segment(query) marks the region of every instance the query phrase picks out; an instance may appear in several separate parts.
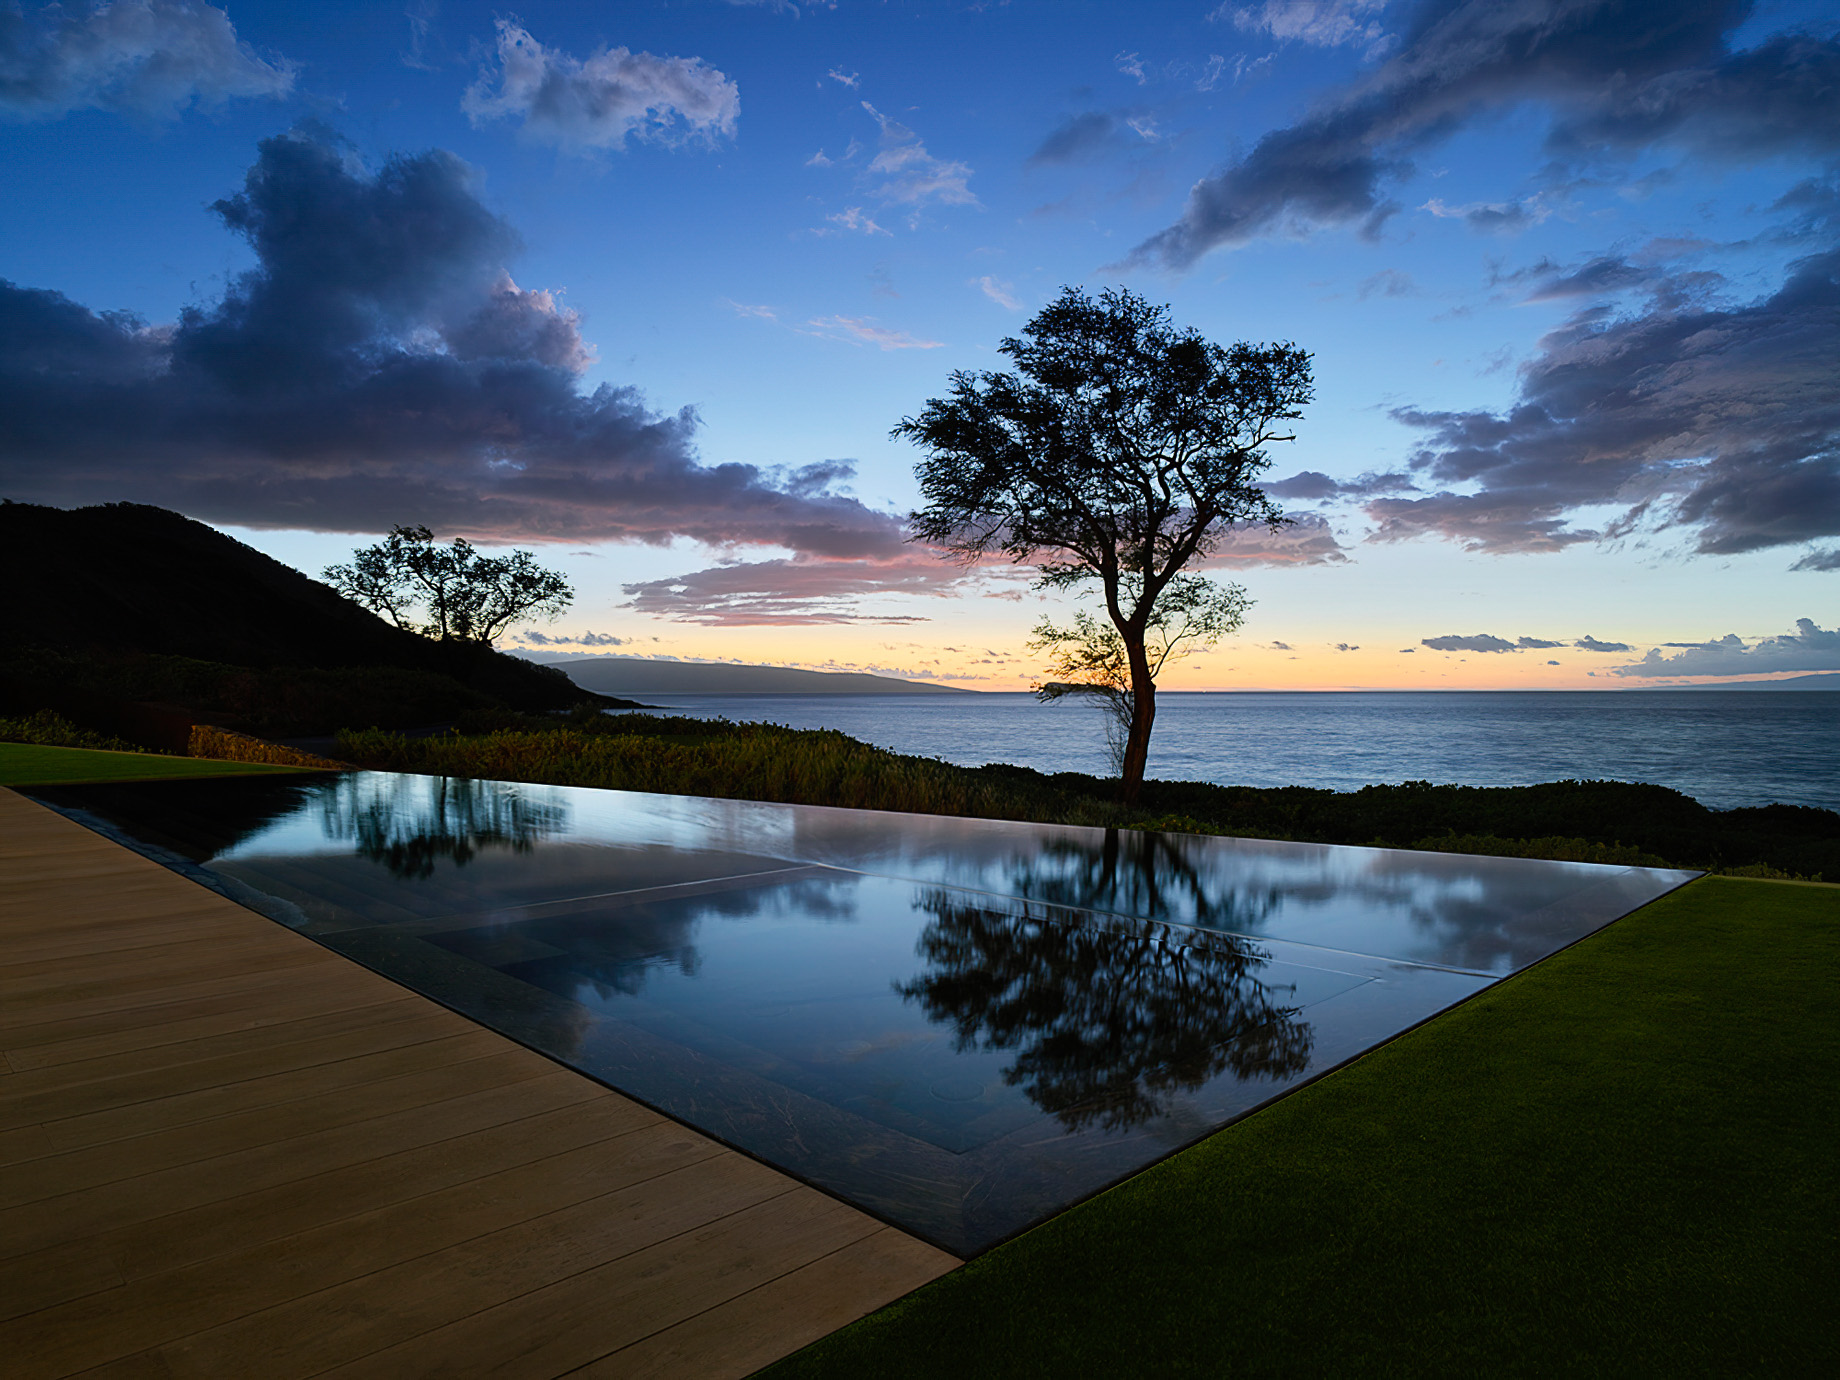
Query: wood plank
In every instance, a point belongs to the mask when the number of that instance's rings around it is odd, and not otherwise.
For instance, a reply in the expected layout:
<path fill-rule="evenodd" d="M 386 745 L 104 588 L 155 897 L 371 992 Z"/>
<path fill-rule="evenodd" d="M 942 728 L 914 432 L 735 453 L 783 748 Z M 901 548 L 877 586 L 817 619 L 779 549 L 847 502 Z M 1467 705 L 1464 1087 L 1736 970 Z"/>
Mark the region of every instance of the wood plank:
<path fill-rule="evenodd" d="M 311 1172 L 297 1150 L 282 1152 L 279 1165 L 269 1166 L 251 1151 L 232 1165 L 209 1159 L 177 1166 L 156 1176 L 121 1178 L 90 1188 L 0 1210 L 0 1258 L 144 1221 L 197 1204 L 215 1201 Z M 261 1129 L 261 1144 L 285 1145 L 305 1137 L 343 1113 L 326 1107 L 324 1099 L 310 1096 L 272 1105 L 268 1110 L 286 1123 Z M 389 1109 L 395 1096 L 418 1079 L 381 1080 L 349 1090 L 357 1095 L 342 1111 L 354 1120 L 367 1120 Z M 439 1102 L 479 1082 L 479 1071 L 465 1067 L 439 1066 L 425 1070 L 428 1085 L 419 1091 L 425 1102 Z M 540 1076 L 526 1051 L 497 1051 L 472 1062 L 490 1065 L 503 1079 L 522 1080 Z"/>
<path fill-rule="evenodd" d="M 674 1324 L 570 1373 L 582 1380 L 660 1380 L 692 1375 L 716 1379 L 747 1376 L 796 1348 L 819 1339 L 956 1267 L 956 1259 L 895 1229 L 886 1227 L 733 1299 Z"/>
<path fill-rule="evenodd" d="M 802 1187 L 653 1245 L 633 1255 L 575 1273 L 539 1290 L 471 1314 L 459 1322 L 346 1365 L 332 1373 L 350 1380 L 371 1377 L 387 1380 L 419 1365 L 435 1371 L 559 1376 L 606 1355 L 611 1338 L 641 1339 L 883 1229 L 880 1224 L 810 1188 Z M 171 1355 L 167 1362 L 180 1375 L 188 1372 Z"/>
<path fill-rule="evenodd" d="M 295 1235 L 279 1251 L 263 1245 L 135 1280 L 105 1294 L 80 1298 L 0 1328 L 0 1350 L 28 1368 L 77 1371 L 264 1312 L 296 1307 L 300 1296 L 367 1279 L 407 1262 L 422 1265 L 440 1253 L 538 1219 L 549 1221 L 620 1190 L 645 1197 L 643 1186 L 710 1158 L 734 1155 L 669 1123 L 660 1122 L 618 1138 L 617 1178 L 610 1177 L 609 1142 L 600 1142 Z M 749 1182 L 757 1194 L 765 1181 L 744 1171 L 726 1177 Z M 271 1347 L 286 1336 L 270 1331 Z"/>
<path fill-rule="evenodd" d="M 127 1280 L 168 1270 L 249 1246 L 280 1241 L 320 1226 L 538 1159 L 601 1142 L 662 1121 L 655 1113 L 559 1069 L 554 1075 L 406 1111 L 395 1116 L 296 1140 L 297 1149 L 326 1171 L 219 1199 L 97 1237 Z M 337 1160 L 342 1135 L 352 1137 L 357 1151 L 346 1163 Z"/>
<path fill-rule="evenodd" d="M 356 990 L 342 983 L 306 993 L 291 985 L 271 999 L 258 1002 L 225 997 L 206 1004 L 202 1011 L 182 1006 L 152 1008 L 140 1022 L 124 1029 L 6 1048 L 9 1064 L 22 1071 L 115 1057 L 234 1031 L 255 1031 L 401 1000 L 408 994 L 403 990 Z"/>
<path fill-rule="evenodd" d="M 311 1375 L 474 1314 L 500 1301 L 683 1233 L 789 1191 L 782 1176 L 725 1151 L 682 1170 L 475 1237 L 470 1240 L 311 1292 L 301 1288 L 294 1299 L 168 1343 L 160 1349 L 174 1375 L 218 1376 L 236 1373 L 237 1359 L 269 1349 L 263 1380 Z M 409 1372 L 440 1370 L 438 1362 Z M 0 1325 L 0 1346 L 6 1345 L 6 1328 Z"/>
<path fill-rule="evenodd" d="M 539 1376 L 618 1363 L 648 1374 L 739 1374 L 957 1264 L 897 1231 L 589 1081 L 9 791 L 0 790 L 0 1166 L 0 1351 L 10 1375 L 311 1375 L 335 1366 L 387 1376 L 506 1368 Z"/>

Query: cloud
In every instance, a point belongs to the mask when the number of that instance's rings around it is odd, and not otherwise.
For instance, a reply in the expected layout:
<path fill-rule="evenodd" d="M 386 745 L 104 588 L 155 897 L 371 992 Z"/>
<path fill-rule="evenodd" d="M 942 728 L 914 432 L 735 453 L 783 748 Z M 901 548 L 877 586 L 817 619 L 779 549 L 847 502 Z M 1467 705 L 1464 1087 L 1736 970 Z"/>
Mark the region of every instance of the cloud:
<path fill-rule="evenodd" d="M 1840 546 L 1811 552 L 1796 562 L 1789 568 L 1793 571 L 1818 571 L 1825 572 L 1840 571 Z"/>
<path fill-rule="evenodd" d="M 1430 649 L 1448 652 L 1463 651 L 1483 653 L 1501 653 L 1558 648 L 1566 644 L 1562 642 L 1523 636 L 1514 641 L 1485 633 L 1471 635 L 1446 635 L 1421 640 L 1421 645 Z"/>
<path fill-rule="evenodd" d="M 884 328 L 874 324 L 874 318 L 834 316 L 813 319 L 808 322 L 814 333 L 832 339 L 839 339 L 854 344 L 874 344 L 883 351 L 942 348 L 943 342 L 921 339 L 904 332 Z"/>
<path fill-rule="evenodd" d="M 927 551 L 913 548 L 882 559 L 778 560 L 728 563 L 678 576 L 622 586 L 631 601 L 625 606 L 638 613 L 709 626 L 760 626 L 857 623 L 905 623 L 929 621 L 920 615 L 865 613 L 858 606 L 862 598 L 890 594 L 943 596 L 956 592 L 974 573 Z"/>
<path fill-rule="evenodd" d="M 1574 543 L 1618 539 L 1646 524 L 1689 529 L 1700 554 L 1734 554 L 1840 536 L 1840 333 L 1840 249 L 1799 260 L 1776 293 L 1744 306 L 1700 305 L 1691 285 L 1654 288 L 1651 302 L 1623 316 L 1586 308 L 1541 340 L 1538 355 L 1522 367 L 1518 399 L 1506 413 L 1397 410 L 1394 418 L 1427 433 L 1410 462 L 1419 477 L 1441 486 L 1426 498 L 1378 498 L 1367 505 L 1380 541 L 1435 534 L 1477 551 L 1552 551 Z M 1598 527 L 1573 527 L 1572 514 L 1589 508 L 1622 510 Z"/>
<path fill-rule="evenodd" d="M 1466 651 L 1489 653 L 1499 653 L 1517 650 L 1516 643 L 1490 634 L 1464 635 L 1447 635 L 1420 640 L 1422 645 L 1431 649 L 1449 652 Z"/>
<path fill-rule="evenodd" d="M 998 279 L 990 275 L 984 275 L 974 281 L 986 297 L 998 305 L 1008 310 L 1019 311 L 1023 309 L 1023 304 L 1015 297 L 1013 284 Z"/>
<path fill-rule="evenodd" d="M 872 236 L 877 234 L 891 236 L 892 232 L 879 225 L 870 217 L 864 214 L 860 207 L 850 207 L 843 211 L 829 215 L 826 219 L 843 230 Z M 814 232 L 821 235 L 836 233 L 833 231 L 820 229 Z"/>
<path fill-rule="evenodd" d="M 1574 647 L 1588 651 L 1603 653 L 1628 653 L 1634 648 L 1628 643 L 1600 641 L 1589 634 L 1571 643 Z"/>
<path fill-rule="evenodd" d="M 1359 300 L 1365 300 L 1376 295 L 1392 298 L 1416 296 L 1419 290 L 1410 275 L 1398 270 L 1386 269 L 1374 274 L 1363 280 L 1358 289 L 1357 295 Z"/>
<path fill-rule="evenodd" d="M 578 635 L 564 635 L 546 634 L 539 630 L 523 629 L 516 634 L 517 640 L 532 646 L 551 647 L 576 646 L 593 647 L 629 645 L 633 640 L 589 631 Z"/>
<path fill-rule="evenodd" d="M 1246 7 L 1235 6 L 1230 0 L 1207 16 L 1217 22 L 1230 20 L 1239 30 L 1266 34 L 1280 41 L 1293 41 L 1325 47 L 1356 43 L 1371 47 L 1386 36 L 1375 18 L 1389 0 L 1263 0 L 1262 4 Z"/>
<path fill-rule="evenodd" d="M 296 68 L 284 59 L 265 60 L 240 39 L 224 10 L 186 0 L 116 0 L 106 4 L 45 5 L 29 15 L 17 4 L 0 4 L 0 117 L 24 121 L 54 120 L 79 109 L 101 109 L 150 120 L 172 119 L 188 107 L 216 108 L 232 98 L 280 98 L 292 90 Z"/>
<path fill-rule="evenodd" d="M 860 86 L 860 73 L 845 73 L 839 68 L 832 68 L 826 73 L 829 78 L 853 90 Z"/>
<path fill-rule="evenodd" d="M 517 235 L 475 197 L 471 169 L 444 151 L 391 159 L 372 172 L 327 134 L 304 131 L 264 141 L 242 191 L 212 209 L 255 250 L 256 266 L 233 281 L 219 301 L 187 308 L 176 323 L 151 327 L 126 314 L 93 311 L 56 292 L 0 283 L 0 494 L 45 503 L 136 501 L 170 506 L 209 521 L 270 528 L 372 533 L 400 521 L 491 540 L 753 543 L 841 559 L 880 559 L 905 549 L 900 522 L 834 490 L 850 466 L 832 461 L 787 471 L 698 462 L 695 412 L 653 413 L 636 390 L 608 383 L 582 393 L 576 370 L 589 355 L 576 318 L 547 293 L 519 288 L 505 270 Z"/>
<path fill-rule="evenodd" d="M 1072 163 L 1089 160 L 1102 153 L 1113 144 L 1118 121 L 1111 114 L 1101 111 L 1089 111 L 1072 116 L 1050 132 L 1028 160 L 1031 164 L 1044 165 Z"/>
<path fill-rule="evenodd" d="M 1797 619 L 1795 632 L 1758 641 L 1749 647 L 1734 633 L 1720 639 L 1686 647 L 1668 656 L 1652 648 L 1641 661 L 1612 668 L 1610 673 L 1619 677 L 1704 676 L 1727 676 L 1782 672 L 1840 672 L 1840 630 L 1823 630 L 1807 618 Z"/>
<path fill-rule="evenodd" d="M 1521 201 L 1497 202 L 1477 202 L 1453 207 L 1437 198 L 1430 199 L 1420 208 L 1438 218 L 1463 220 L 1471 229 L 1486 233 L 1516 233 L 1543 222 L 1551 216 L 1551 210 L 1541 198 L 1536 197 Z"/>
<path fill-rule="evenodd" d="M 1216 548 L 1200 564 L 1205 567 L 1234 568 L 1301 566 L 1345 563 L 1348 558 L 1325 518 L 1315 514 L 1292 515 L 1292 522 L 1274 532 L 1261 524 L 1235 525 L 1226 530 Z"/>
<path fill-rule="evenodd" d="M 1360 650 L 1359 645 L 1342 642 L 1333 645 L 1333 649 L 1339 652 L 1352 652 Z"/>
<path fill-rule="evenodd" d="M 1387 191 L 1410 173 L 1412 155 L 1446 140 L 1477 118 L 1530 103 L 1545 109 L 1555 177 L 1580 162 L 1626 158 L 1663 143 L 1739 164 L 1790 151 L 1828 155 L 1840 151 L 1840 123 L 1830 117 L 1840 83 L 1840 37 L 1777 34 L 1751 49 L 1733 53 L 1727 39 L 1751 14 L 1740 0 L 1686 0 L 1663 9 L 1613 0 L 1447 0 L 1420 6 L 1397 48 L 1379 67 L 1347 82 L 1301 121 L 1266 133 L 1246 155 L 1194 185 L 1181 218 L 1137 247 L 1129 261 L 1185 269 L 1207 252 L 1279 232 L 1302 234 L 1320 226 L 1358 225 L 1371 237 L 1396 208 Z M 1277 6 L 1274 17 L 1321 14 L 1318 7 Z"/>
<path fill-rule="evenodd" d="M 1138 52 L 1120 51 L 1114 58 L 1115 65 L 1121 74 L 1132 77 L 1139 86 L 1144 85 L 1149 80 L 1142 57 Z"/>
<path fill-rule="evenodd" d="M 1377 473 L 1370 471 L 1351 480 L 1340 481 L 1318 471 L 1303 471 L 1282 480 L 1265 482 L 1259 486 L 1276 498 L 1291 500 L 1317 500 L 1370 497 L 1377 494 L 1415 491 L 1415 486 L 1410 475 L 1404 472 Z"/>
<path fill-rule="evenodd" d="M 1271 649 L 1288 652 L 1294 649 L 1291 646 L 1281 641 L 1274 641 L 1268 644 Z"/>
<path fill-rule="evenodd" d="M 498 19 L 497 72 L 487 66 L 462 96 L 462 108 L 476 127 L 501 118 L 522 118 L 524 135 L 565 148 L 582 149 L 622 148 L 629 136 L 673 145 L 698 137 L 706 141 L 733 136 L 739 112 L 738 85 L 700 59 L 636 54 L 623 47 L 599 49 L 584 61 L 542 45 L 512 19 Z"/>
<path fill-rule="evenodd" d="M 981 205 L 967 185 L 973 170 L 962 162 L 939 159 L 930 154 L 913 130 L 881 113 L 866 100 L 861 106 L 877 121 L 881 131 L 879 151 L 868 166 L 868 172 L 882 177 L 874 193 L 888 202 L 919 207 L 931 202 L 953 205 Z"/>

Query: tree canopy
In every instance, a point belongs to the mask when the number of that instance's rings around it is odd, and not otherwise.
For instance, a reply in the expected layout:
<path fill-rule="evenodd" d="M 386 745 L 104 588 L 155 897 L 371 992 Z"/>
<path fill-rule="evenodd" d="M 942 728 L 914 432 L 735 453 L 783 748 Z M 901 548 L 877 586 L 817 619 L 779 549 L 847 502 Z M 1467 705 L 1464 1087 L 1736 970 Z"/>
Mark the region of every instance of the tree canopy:
<path fill-rule="evenodd" d="M 573 601 L 573 591 L 563 576 L 538 566 L 530 551 L 517 550 L 504 557 L 483 556 L 462 537 L 440 547 L 428 527 L 395 526 L 385 541 L 356 552 L 350 564 L 329 566 L 322 576 L 341 593 L 404 628 L 443 641 L 469 641 L 490 644 L 513 623 L 536 617 L 554 617 Z"/>
<path fill-rule="evenodd" d="M 1281 526 L 1288 520 L 1254 480 L 1269 464 L 1266 445 L 1295 438 L 1284 429 L 1313 397 L 1310 354 L 1289 343 L 1221 346 L 1170 324 L 1168 309 L 1127 290 L 1105 290 L 1097 299 L 1070 287 L 999 348 L 1015 365 L 1013 372 L 954 372 L 948 397 L 929 399 L 917 417 L 904 418 L 892 432 L 925 449 L 916 471 L 925 505 L 911 515 L 912 535 L 971 561 L 996 555 L 1038 566 L 1040 586 L 1054 590 L 1095 583 L 1118 642 L 1109 650 L 1101 625 L 1037 631 L 1037 640 L 1069 654 L 1062 669 L 1088 664 L 1087 690 L 1109 685 L 1128 707 L 1129 724 L 1119 762 L 1124 796 L 1133 799 L 1142 781 L 1155 716 L 1155 675 L 1180 642 L 1203 643 L 1237 626 L 1246 606 L 1244 592 L 1183 572 L 1215 551 L 1235 525 Z"/>

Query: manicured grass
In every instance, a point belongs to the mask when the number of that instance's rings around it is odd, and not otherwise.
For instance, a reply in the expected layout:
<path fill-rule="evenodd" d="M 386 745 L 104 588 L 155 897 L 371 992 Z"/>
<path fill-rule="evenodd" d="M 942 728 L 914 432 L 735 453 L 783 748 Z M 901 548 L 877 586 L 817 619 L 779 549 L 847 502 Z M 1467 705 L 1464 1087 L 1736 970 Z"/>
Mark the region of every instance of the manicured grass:
<path fill-rule="evenodd" d="M 1632 1375 L 1840 1374 L 1840 1332 L 1832 1324 L 1840 1245 L 1840 888 L 1707 877 L 1370 1055 L 764 1372 L 766 1377 L 1238 1375 Z"/>
<path fill-rule="evenodd" d="M 205 776 L 224 776 L 295 771 L 299 768 L 177 757 L 146 753 L 106 751 L 0 742 L 0 786 L 25 786 Z"/>

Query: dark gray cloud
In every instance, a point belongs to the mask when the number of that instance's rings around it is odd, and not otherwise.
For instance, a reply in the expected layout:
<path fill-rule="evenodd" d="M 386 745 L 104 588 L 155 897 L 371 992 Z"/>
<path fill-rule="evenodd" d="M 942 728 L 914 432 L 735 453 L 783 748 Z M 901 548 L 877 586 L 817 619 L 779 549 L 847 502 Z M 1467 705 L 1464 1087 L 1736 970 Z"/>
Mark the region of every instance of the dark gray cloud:
<path fill-rule="evenodd" d="M 1261 487 L 1274 497 L 1287 500 L 1304 500 L 1346 498 L 1365 498 L 1380 494 L 1415 491 L 1416 487 L 1409 474 L 1401 471 L 1382 473 L 1368 472 L 1344 482 L 1317 471 L 1303 471 L 1284 479 L 1262 483 Z"/>
<path fill-rule="evenodd" d="M 1248 154 L 1194 185 L 1181 219 L 1137 247 L 1131 260 L 1184 269 L 1211 249 L 1314 226 L 1358 224 L 1371 235 L 1394 209 L 1386 188 L 1409 172 L 1412 155 L 1443 141 L 1475 118 L 1531 102 L 1545 106 L 1550 118 L 1548 142 L 1561 178 L 1566 166 L 1668 143 L 1736 162 L 1792 151 L 1832 154 L 1840 146 L 1840 38 L 1788 33 L 1735 53 L 1727 40 L 1755 9 L 1750 0 L 1688 0 L 1664 6 L 1633 0 L 1428 0 L 1414 11 L 1398 45 L 1383 63 L 1329 95 L 1309 117 L 1264 135 Z"/>
<path fill-rule="evenodd" d="M 1796 262 L 1779 291 L 1747 305 L 1720 307 L 1702 304 L 1692 287 L 1656 292 L 1645 306 L 1623 316 L 1588 308 L 1541 340 L 1538 356 L 1523 366 L 1518 401 L 1507 413 L 1399 410 L 1393 416 L 1428 433 L 1410 463 L 1422 481 L 1439 489 L 1423 498 L 1376 498 L 1366 505 L 1380 541 L 1436 534 L 1478 551 L 1538 551 L 1628 535 L 1646 525 L 1688 528 L 1701 554 L 1732 554 L 1840 536 L 1840 292 L 1840 249 Z M 1580 509 L 1621 510 L 1598 527 L 1574 527 L 1571 516 Z"/>
<path fill-rule="evenodd" d="M 295 69 L 283 59 L 265 59 L 239 38 L 224 10 L 186 0 L 117 0 L 104 4 L 43 5 L 28 14 L 20 3 L 0 0 L 0 117 L 29 121 L 56 119 L 78 109 L 103 109 L 148 119 L 172 118 L 190 106 L 215 107 L 234 97 L 281 97 L 292 89 Z"/>
<path fill-rule="evenodd" d="M 1613 668 L 1610 673 L 1620 677 L 1709 676 L 1753 675 L 1776 672 L 1840 672 L 1840 630 L 1823 630 L 1808 618 L 1797 619 L 1795 632 L 1761 640 L 1749 646 L 1735 634 L 1701 644 L 1690 645 L 1669 655 L 1652 648 L 1641 661 Z"/>
<path fill-rule="evenodd" d="M 1840 571 L 1840 546 L 1811 552 L 1796 562 L 1789 568 L 1793 571 L 1821 571 L 1825 572 Z"/>
<path fill-rule="evenodd" d="M 1421 640 L 1421 645 L 1430 649 L 1448 652 L 1464 651 L 1482 653 L 1503 653 L 1534 649 L 1550 649 L 1565 645 L 1560 642 L 1525 636 L 1512 640 L 1484 633 L 1469 635 L 1445 635 Z"/>
<path fill-rule="evenodd" d="M 1629 643 L 1601 641 L 1588 634 L 1574 641 L 1573 646 L 1583 650 L 1602 653 L 1628 653 L 1634 649 Z"/>
<path fill-rule="evenodd" d="M 1035 164 L 1057 164 L 1078 162 L 1100 156 L 1114 144 L 1118 122 L 1115 117 L 1105 111 L 1088 111 L 1071 117 L 1053 130 L 1031 156 L 1029 162 Z"/>
<path fill-rule="evenodd" d="M 899 521 L 833 489 L 849 468 L 839 461 L 787 472 L 697 461 L 695 412 L 653 413 L 635 389 L 608 384 L 582 392 L 578 373 L 591 355 L 575 317 L 547 293 L 518 287 L 504 267 L 517 235 L 475 197 L 469 168 L 446 152 L 396 158 L 369 172 L 328 135 L 308 131 L 266 140 L 241 192 L 213 209 L 256 250 L 257 266 L 233 282 L 218 302 L 187 309 L 175 325 L 152 327 L 120 313 L 95 312 L 53 291 L 0 284 L 0 494 L 49 503 L 131 500 L 171 506 L 211 522 L 368 533 L 401 521 L 502 540 L 671 540 L 779 545 L 812 557 L 859 559 L 909 554 Z"/>
<path fill-rule="evenodd" d="M 1318 514 L 1294 514 L 1290 523 L 1274 531 L 1260 524 L 1229 526 L 1212 552 L 1198 564 L 1206 567 L 1223 568 L 1279 567 L 1344 563 L 1348 558 L 1327 520 Z"/>

